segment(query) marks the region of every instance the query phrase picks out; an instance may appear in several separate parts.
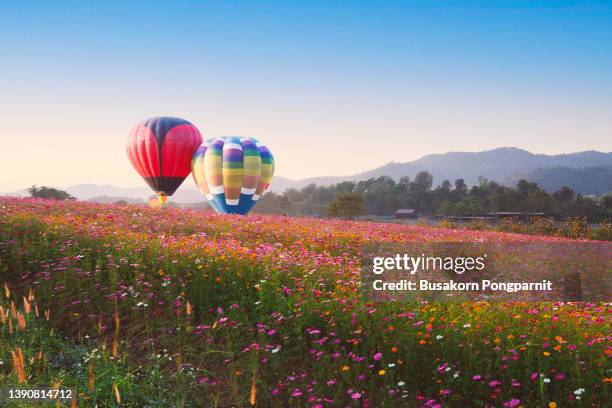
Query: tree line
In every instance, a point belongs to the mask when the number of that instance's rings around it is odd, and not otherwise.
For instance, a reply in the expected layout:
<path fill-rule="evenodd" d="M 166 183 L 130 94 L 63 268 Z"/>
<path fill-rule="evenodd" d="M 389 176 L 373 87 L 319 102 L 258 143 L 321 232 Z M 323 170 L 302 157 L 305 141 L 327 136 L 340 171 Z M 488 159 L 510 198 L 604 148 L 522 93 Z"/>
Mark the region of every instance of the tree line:
<path fill-rule="evenodd" d="M 267 192 L 253 209 L 256 213 L 313 216 L 317 217 L 328 216 L 346 218 L 353 218 L 360 215 L 392 216 L 398 208 L 407 208 L 414 209 L 418 215 L 479 216 L 494 212 L 541 212 L 559 219 L 579 217 L 585 218 L 590 222 L 599 222 L 612 219 L 612 193 L 597 197 L 577 194 L 569 187 L 563 186 L 551 194 L 536 183 L 520 179 L 514 187 L 504 186 L 481 177 L 477 185 L 469 187 L 462 178 L 452 183 L 446 179 L 434 188 L 432 175 L 424 170 L 417 174 L 413 180 L 406 176 L 400 178 L 397 182 L 390 177 L 385 176 L 357 182 L 348 181 L 328 186 L 318 186 L 311 184 L 300 189 L 289 189 L 282 193 Z M 33 186 L 27 190 L 34 197 L 63 200 L 74 200 L 75 198 L 66 192 L 55 188 Z"/>
<path fill-rule="evenodd" d="M 462 178 L 452 182 L 445 180 L 437 186 L 433 188 L 433 177 L 429 172 L 421 171 L 412 179 L 406 175 L 397 181 L 387 176 L 356 182 L 347 181 L 328 186 L 319 186 L 311 184 L 300 189 L 289 189 L 282 193 L 269 192 L 262 197 L 253 211 L 261 213 L 313 216 L 334 216 L 346 218 L 352 218 L 358 215 L 392 216 L 399 208 L 411 208 L 421 215 L 478 216 L 493 212 L 541 212 L 559 219 L 571 217 L 585 217 L 593 223 L 612 218 L 612 194 L 596 197 L 577 194 L 569 187 L 563 186 L 553 193 L 549 193 L 537 184 L 523 179 L 519 180 L 513 188 L 480 177 L 478 184 L 469 187 Z"/>

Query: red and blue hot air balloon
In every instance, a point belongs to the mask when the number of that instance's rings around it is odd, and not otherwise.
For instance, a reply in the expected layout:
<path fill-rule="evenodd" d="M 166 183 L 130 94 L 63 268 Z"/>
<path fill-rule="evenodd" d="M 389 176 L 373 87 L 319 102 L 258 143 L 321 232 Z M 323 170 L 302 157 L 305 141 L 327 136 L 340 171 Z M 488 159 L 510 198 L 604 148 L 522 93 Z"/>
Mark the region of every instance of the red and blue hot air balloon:
<path fill-rule="evenodd" d="M 193 154 L 203 141 L 199 131 L 193 124 L 186 120 L 173 117 L 155 117 L 143 121 L 132 129 L 126 147 L 129 160 L 137 171 L 158 196 L 160 203 L 164 204 L 168 197 L 174 193 L 191 171 L 191 160 Z"/>

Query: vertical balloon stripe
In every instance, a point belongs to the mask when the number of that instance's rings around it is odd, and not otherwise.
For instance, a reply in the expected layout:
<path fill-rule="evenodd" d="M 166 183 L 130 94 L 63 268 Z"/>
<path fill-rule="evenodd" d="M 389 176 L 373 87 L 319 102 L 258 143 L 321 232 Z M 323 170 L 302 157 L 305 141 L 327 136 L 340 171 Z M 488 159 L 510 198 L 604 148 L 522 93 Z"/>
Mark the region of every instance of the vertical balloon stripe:
<path fill-rule="evenodd" d="M 243 166 L 243 150 L 239 138 L 229 137 L 224 140 L 222 159 L 222 167 L 223 183 L 226 205 L 237 205 L 239 201 L 244 171 Z"/>
<path fill-rule="evenodd" d="M 252 200 L 258 200 L 261 195 L 268 189 L 273 176 L 274 170 L 274 161 L 271 153 L 268 148 L 260 143 L 256 143 L 261 155 L 262 164 L 260 180 Z"/>
<path fill-rule="evenodd" d="M 137 126 L 132 130 L 129 141 L 131 153 L 130 157 L 134 166 L 143 177 L 154 177 L 158 175 L 159 171 L 157 149 L 157 143 L 151 130 L 142 126 Z"/>
<path fill-rule="evenodd" d="M 129 160 L 132 165 L 137 171 L 141 175 L 145 174 L 145 170 L 142 165 L 138 157 L 134 147 L 135 143 L 134 144 L 135 137 L 134 133 L 135 129 L 130 133 L 126 146 L 126 150 Z"/>
<path fill-rule="evenodd" d="M 209 202 L 213 197 L 208 186 L 205 176 L 204 169 L 204 155 L 206 151 L 209 144 L 208 142 L 204 142 L 195 152 L 192 160 L 192 174 L 195 182 L 201 192 L 206 198 Z"/>
<path fill-rule="evenodd" d="M 206 181 L 212 194 L 223 194 L 224 190 L 223 186 L 222 169 L 222 158 L 223 140 L 218 138 L 210 140 L 208 149 L 205 151 L 204 156 L 203 164 Z"/>
<path fill-rule="evenodd" d="M 132 156 L 140 171 L 144 176 L 150 176 L 153 174 L 151 169 L 147 161 L 145 160 L 146 156 L 146 152 L 143 154 L 139 152 L 140 145 L 139 136 L 140 130 L 137 126 L 133 131 L 131 135 L 131 146 Z"/>
<path fill-rule="evenodd" d="M 168 131 L 163 143 L 162 148 L 161 160 L 162 166 L 162 175 L 167 177 L 173 175 L 178 170 L 177 166 L 182 153 L 182 147 L 181 135 L 173 131 L 177 128 L 174 128 Z"/>
<path fill-rule="evenodd" d="M 141 128 L 137 136 L 137 149 L 142 160 L 146 163 L 149 170 L 150 177 L 156 177 L 161 175 L 159 148 L 158 143 L 153 134 L 148 128 Z"/>
<path fill-rule="evenodd" d="M 241 193 L 247 195 L 253 195 L 259 182 L 261 171 L 261 163 L 262 165 L 261 155 L 253 139 L 246 138 L 241 140 L 243 148 L 244 159 L 244 173 Z"/>
<path fill-rule="evenodd" d="M 192 169 L 190 165 L 192 155 L 195 149 L 202 143 L 202 139 L 198 130 L 190 123 L 185 125 L 179 125 L 172 128 L 167 132 L 162 149 L 162 175 L 168 177 L 186 177 Z"/>

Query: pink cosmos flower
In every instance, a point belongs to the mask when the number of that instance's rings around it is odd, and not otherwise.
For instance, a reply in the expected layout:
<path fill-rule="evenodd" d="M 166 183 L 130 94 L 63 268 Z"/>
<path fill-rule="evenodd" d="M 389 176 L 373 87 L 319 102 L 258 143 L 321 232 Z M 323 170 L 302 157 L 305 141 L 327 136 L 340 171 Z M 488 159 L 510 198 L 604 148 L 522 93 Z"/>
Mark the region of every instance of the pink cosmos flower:
<path fill-rule="evenodd" d="M 495 388 L 500 386 L 502 383 L 501 381 L 497 380 L 492 380 L 489 382 L 489 386 L 492 388 Z"/>

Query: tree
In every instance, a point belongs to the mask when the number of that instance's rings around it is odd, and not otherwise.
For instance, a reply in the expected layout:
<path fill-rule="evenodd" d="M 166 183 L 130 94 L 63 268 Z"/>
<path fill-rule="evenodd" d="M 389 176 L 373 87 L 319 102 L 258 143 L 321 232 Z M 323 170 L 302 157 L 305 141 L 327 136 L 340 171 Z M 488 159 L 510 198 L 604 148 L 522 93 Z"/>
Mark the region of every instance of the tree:
<path fill-rule="evenodd" d="M 365 212 L 365 200 L 362 194 L 352 192 L 354 193 L 345 193 L 338 196 L 330 203 L 327 209 L 328 216 L 337 217 L 351 219 Z"/>
<path fill-rule="evenodd" d="M 47 199 L 60 200 L 75 200 L 76 198 L 72 196 L 67 192 L 50 187 L 43 186 L 39 187 L 34 185 L 28 189 L 29 194 L 30 192 L 31 197 Z"/>
<path fill-rule="evenodd" d="M 564 203 L 569 202 L 573 200 L 575 196 L 575 192 L 570 188 L 566 186 L 562 186 L 560 189 L 553 193 L 553 197 L 554 197 L 556 201 Z"/>
<path fill-rule="evenodd" d="M 422 191 L 426 191 L 431 189 L 433 181 L 433 176 L 429 172 L 425 171 L 420 171 L 415 177 L 415 179 L 413 183 L 415 190 Z"/>
<path fill-rule="evenodd" d="M 254 209 L 254 212 L 258 213 L 277 214 L 286 214 L 292 212 L 292 208 L 291 203 L 287 195 L 280 195 L 273 192 L 268 192 L 261 197 Z"/>
<path fill-rule="evenodd" d="M 489 184 L 489 180 L 486 178 L 482 176 L 479 176 L 478 179 L 478 187 L 481 189 L 488 189 Z"/>
<path fill-rule="evenodd" d="M 443 193 L 448 194 L 449 193 L 451 188 L 451 184 L 449 180 L 446 179 L 441 183 L 440 187 L 440 191 L 445 192 Z"/>
<path fill-rule="evenodd" d="M 527 180 L 523 179 L 520 179 L 517 183 L 517 189 L 519 193 L 521 198 L 526 198 L 530 189 L 530 184 Z"/>
<path fill-rule="evenodd" d="M 398 182 L 398 185 L 407 186 L 409 186 L 411 182 L 410 177 L 406 175 L 402 176 L 401 176 Z"/>
<path fill-rule="evenodd" d="M 345 181 L 336 185 L 336 189 L 338 193 L 349 193 L 353 191 L 355 187 L 355 183 L 354 183 L 350 181 Z"/>
<path fill-rule="evenodd" d="M 464 197 L 468 192 L 468 188 L 464 180 L 465 179 L 460 178 L 455 181 L 455 189 L 454 191 L 457 197 L 460 198 Z"/>
<path fill-rule="evenodd" d="M 482 202 L 479 198 L 474 196 L 470 196 L 465 199 L 460 203 L 463 204 L 463 210 L 464 212 L 460 215 L 478 215 L 484 213 L 484 206 Z"/>
<path fill-rule="evenodd" d="M 439 205 L 438 210 L 439 212 L 444 215 L 450 215 L 454 214 L 454 210 L 453 205 L 450 201 L 444 201 Z"/>

